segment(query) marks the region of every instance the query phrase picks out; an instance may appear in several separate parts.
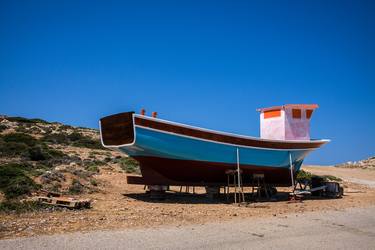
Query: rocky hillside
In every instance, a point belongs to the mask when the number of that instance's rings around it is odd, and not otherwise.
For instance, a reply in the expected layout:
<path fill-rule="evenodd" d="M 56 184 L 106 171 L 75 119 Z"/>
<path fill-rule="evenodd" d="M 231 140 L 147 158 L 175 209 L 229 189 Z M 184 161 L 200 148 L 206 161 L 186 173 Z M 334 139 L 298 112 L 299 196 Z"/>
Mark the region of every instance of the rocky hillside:
<path fill-rule="evenodd" d="M 375 170 L 375 156 L 364 160 L 357 161 L 351 162 L 351 161 L 341 164 L 336 165 L 336 167 L 351 168 L 355 168 L 370 169 Z"/>
<path fill-rule="evenodd" d="M 51 123 L 40 119 L 29 119 L 21 117 L 14 117 L 0 116 L 0 201 L 20 198 L 42 189 L 69 194 L 76 194 L 96 192 L 100 183 L 96 177 L 104 169 L 108 170 L 115 169 L 128 172 L 139 172 L 137 162 L 117 152 L 111 151 L 102 147 L 99 137 L 99 130 L 70 126 L 55 122 Z"/>

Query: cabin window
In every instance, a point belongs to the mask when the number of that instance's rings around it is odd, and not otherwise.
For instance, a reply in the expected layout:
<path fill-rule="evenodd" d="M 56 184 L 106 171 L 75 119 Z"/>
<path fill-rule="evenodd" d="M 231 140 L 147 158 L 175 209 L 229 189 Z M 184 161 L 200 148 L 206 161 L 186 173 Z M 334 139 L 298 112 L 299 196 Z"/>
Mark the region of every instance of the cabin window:
<path fill-rule="evenodd" d="M 309 119 L 311 118 L 313 111 L 314 110 L 306 110 L 306 118 Z"/>
<path fill-rule="evenodd" d="M 271 110 L 269 111 L 264 111 L 264 119 L 276 117 L 280 117 L 281 115 L 281 110 Z"/>
<path fill-rule="evenodd" d="M 292 109 L 292 117 L 295 119 L 301 119 L 301 110 L 299 109 Z"/>

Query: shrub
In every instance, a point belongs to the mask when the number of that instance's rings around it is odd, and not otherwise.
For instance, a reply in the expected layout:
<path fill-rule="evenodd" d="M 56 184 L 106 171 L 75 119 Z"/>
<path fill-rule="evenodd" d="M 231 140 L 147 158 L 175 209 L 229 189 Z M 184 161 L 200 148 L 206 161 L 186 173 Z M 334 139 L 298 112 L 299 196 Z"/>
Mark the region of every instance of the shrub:
<path fill-rule="evenodd" d="M 101 144 L 99 140 L 95 140 L 89 137 L 83 135 L 77 132 L 74 132 L 70 134 L 64 133 L 53 133 L 45 135 L 42 139 L 42 141 L 57 144 L 69 145 L 73 146 L 80 147 L 95 149 L 105 149 Z"/>
<path fill-rule="evenodd" d="M 98 183 L 96 179 L 91 179 L 90 182 L 91 185 L 96 186 L 98 185 Z"/>
<path fill-rule="evenodd" d="M 32 169 L 29 173 L 30 175 L 36 177 L 40 176 L 45 173 L 46 170 L 41 168 L 34 168 L 36 169 Z"/>
<path fill-rule="evenodd" d="M 74 129 L 74 127 L 69 125 L 61 125 L 60 128 L 61 130 Z"/>
<path fill-rule="evenodd" d="M 80 180 L 74 179 L 73 178 L 71 186 L 69 188 L 69 193 L 74 194 L 79 194 L 83 192 L 84 188 L 84 186 L 78 181 Z"/>
<path fill-rule="evenodd" d="M 2 124 L 0 124 L 0 132 L 1 132 L 7 129 L 7 126 L 6 126 Z"/>
<path fill-rule="evenodd" d="M 106 163 L 102 161 L 98 160 L 92 160 L 94 161 L 86 160 L 84 162 L 85 169 L 88 171 L 94 172 L 97 173 L 99 172 L 99 166 L 107 165 L 106 164 Z"/>
<path fill-rule="evenodd" d="M 55 171 L 48 171 L 43 174 L 42 175 L 40 179 L 42 183 L 51 183 L 55 181 L 61 182 L 59 181 L 65 181 L 65 177 L 61 172 Z"/>
<path fill-rule="evenodd" d="M 311 179 L 313 175 L 309 172 L 303 170 L 299 170 L 297 174 L 297 178 L 296 176 L 297 181 L 311 181 Z"/>
<path fill-rule="evenodd" d="M 24 157 L 29 159 L 33 161 L 43 161 L 53 159 L 58 160 L 68 156 L 60 151 L 50 148 L 46 143 L 42 143 L 31 136 L 26 134 L 18 133 L 8 134 L 0 137 L 0 156 L 9 157 Z"/>
<path fill-rule="evenodd" d="M 7 200 L 0 203 L 0 212 L 7 213 L 13 212 L 17 213 L 21 213 L 35 211 L 45 209 L 49 206 L 48 205 L 42 204 L 36 201 L 21 201 L 23 202 L 11 200 Z"/>
<path fill-rule="evenodd" d="M 91 172 L 98 173 L 99 171 L 99 170 L 98 166 L 94 165 L 90 165 L 84 168 L 86 169 L 86 170 Z"/>
<path fill-rule="evenodd" d="M 127 158 L 122 158 L 120 161 L 120 167 L 127 173 L 135 173 L 140 174 L 140 169 L 138 161 L 130 157 L 125 157 Z"/>
<path fill-rule="evenodd" d="M 63 159 L 64 158 L 68 158 L 68 155 L 67 155 L 61 151 L 49 147 L 45 144 L 40 144 L 33 147 L 29 148 L 28 153 L 29 159 L 33 161 L 40 161 L 53 159 L 54 161 Z"/>
<path fill-rule="evenodd" d="M 22 126 L 19 126 L 15 128 L 15 131 L 18 133 L 27 133 L 28 130 L 26 128 Z"/>
<path fill-rule="evenodd" d="M 297 174 L 297 181 L 311 181 L 312 178 L 321 178 L 322 181 L 342 181 L 342 179 L 338 177 L 330 175 L 328 175 L 318 176 L 306 171 L 302 170 L 300 170 Z"/>
<path fill-rule="evenodd" d="M 77 170 L 73 170 L 72 173 L 73 174 L 76 176 L 86 180 L 94 174 L 94 172 L 84 170 L 80 169 L 75 169 Z"/>
<path fill-rule="evenodd" d="M 24 176 L 15 178 L 11 180 L 10 181 L 8 186 L 3 189 L 4 194 L 7 199 L 14 198 L 16 198 L 22 195 L 29 194 L 33 191 L 37 189 L 37 185 L 36 184 L 32 179 L 25 175 Z"/>
<path fill-rule="evenodd" d="M 52 134 L 47 134 L 41 139 L 43 142 L 47 142 L 55 144 L 60 144 L 67 145 L 69 144 L 69 140 L 66 133 L 50 133 Z"/>
<path fill-rule="evenodd" d="M 60 192 L 61 187 L 62 187 L 60 183 L 54 183 L 49 189 L 50 191 L 55 192 Z"/>
<path fill-rule="evenodd" d="M 81 134 L 76 132 L 74 132 L 70 134 L 66 137 L 72 142 L 77 141 L 82 139 L 85 137 Z"/>
<path fill-rule="evenodd" d="M 323 175 L 322 178 L 326 181 L 334 181 L 338 182 L 342 181 L 342 179 L 338 177 L 330 175 Z"/>
<path fill-rule="evenodd" d="M 36 126 L 32 127 L 29 129 L 29 131 L 30 133 L 37 134 L 41 133 L 43 131 L 38 127 L 34 127 Z"/>
<path fill-rule="evenodd" d="M 29 194 L 33 191 L 41 187 L 35 183 L 31 178 L 26 175 L 24 169 L 26 165 L 18 164 L 7 164 L 0 166 L 0 189 L 4 194 L 7 199 L 15 198 L 25 194 Z"/>
<path fill-rule="evenodd" d="M 43 148 L 39 146 L 36 146 L 29 148 L 29 152 L 28 150 L 30 160 L 35 161 L 39 161 L 46 160 L 48 157 L 46 153 L 41 149 Z"/>
<path fill-rule="evenodd" d="M 82 147 L 94 149 L 105 149 L 101 144 L 99 140 L 94 140 L 88 137 L 84 137 L 84 136 L 79 140 L 74 142 L 72 145 L 78 147 Z"/>
<path fill-rule="evenodd" d="M 44 149 L 46 154 L 48 154 L 47 160 L 49 158 L 60 159 L 65 157 L 69 157 L 68 155 L 61 151 L 47 147 L 48 148 Z M 75 159 L 74 156 L 73 158 Z"/>
<path fill-rule="evenodd" d="M 26 156 L 27 156 L 27 152 L 29 148 L 30 147 L 26 144 L 21 142 L 6 142 L 0 139 L 0 156 L 7 157 Z"/>
<path fill-rule="evenodd" d="M 39 123 L 48 124 L 50 123 L 46 121 L 41 119 L 30 119 L 22 117 L 7 117 L 6 119 L 9 121 L 13 122 L 30 123 Z"/>
<path fill-rule="evenodd" d="M 33 145 L 37 144 L 37 140 L 31 136 L 27 134 L 23 133 L 12 133 L 2 136 L 3 141 L 8 142 L 6 143 L 12 142 L 19 143 L 23 143 L 29 146 L 35 146 Z"/>

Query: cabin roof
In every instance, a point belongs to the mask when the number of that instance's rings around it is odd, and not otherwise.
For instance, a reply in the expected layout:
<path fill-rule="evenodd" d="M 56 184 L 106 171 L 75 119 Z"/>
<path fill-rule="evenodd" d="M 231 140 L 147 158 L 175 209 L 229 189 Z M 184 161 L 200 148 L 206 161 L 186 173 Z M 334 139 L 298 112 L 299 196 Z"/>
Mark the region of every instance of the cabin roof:
<path fill-rule="evenodd" d="M 283 110 L 292 108 L 307 109 L 314 109 L 318 108 L 318 105 L 316 104 L 286 104 L 284 105 L 279 106 L 275 106 L 264 108 L 258 108 L 257 111 L 260 112 L 276 110 L 280 110 L 283 109 Z"/>

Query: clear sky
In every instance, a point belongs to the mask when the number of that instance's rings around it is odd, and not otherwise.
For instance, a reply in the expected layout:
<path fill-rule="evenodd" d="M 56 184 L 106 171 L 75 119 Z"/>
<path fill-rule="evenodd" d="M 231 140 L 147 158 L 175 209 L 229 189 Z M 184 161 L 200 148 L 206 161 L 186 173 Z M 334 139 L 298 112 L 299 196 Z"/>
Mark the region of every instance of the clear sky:
<path fill-rule="evenodd" d="M 0 113 L 15 116 L 35 117 L 79 126 L 98 127 L 98 118 L 115 113 L 146 108 L 147 112 L 157 111 L 161 118 L 219 130 L 255 136 L 259 136 L 259 114 L 254 110 L 258 108 L 289 103 L 317 103 L 320 107 L 314 114 L 312 120 L 312 134 L 314 138 L 329 138 L 333 142 L 308 156 L 306 163 L 329 164 L 366 158 L 375 154 L 375 1 L 317 1 L 307 0 L 285 1 L 54 1 L 14 1 L 0 0 Z"/>

